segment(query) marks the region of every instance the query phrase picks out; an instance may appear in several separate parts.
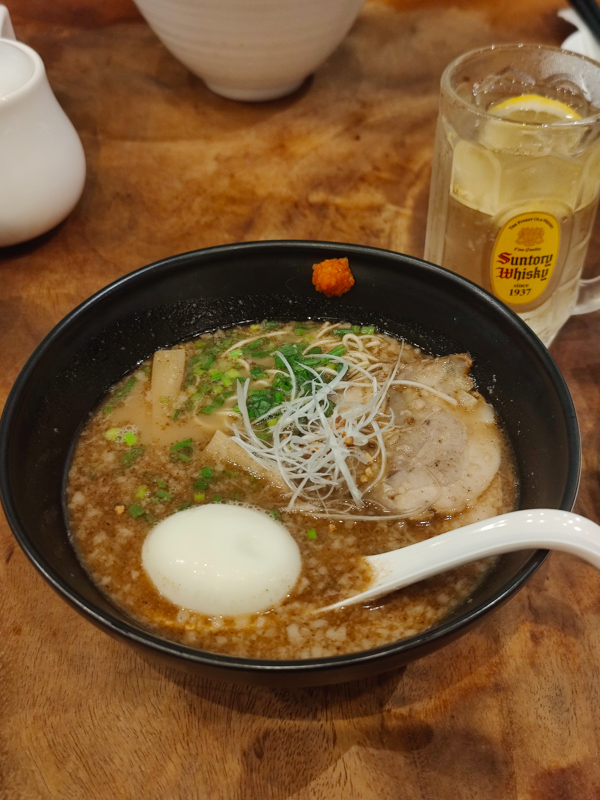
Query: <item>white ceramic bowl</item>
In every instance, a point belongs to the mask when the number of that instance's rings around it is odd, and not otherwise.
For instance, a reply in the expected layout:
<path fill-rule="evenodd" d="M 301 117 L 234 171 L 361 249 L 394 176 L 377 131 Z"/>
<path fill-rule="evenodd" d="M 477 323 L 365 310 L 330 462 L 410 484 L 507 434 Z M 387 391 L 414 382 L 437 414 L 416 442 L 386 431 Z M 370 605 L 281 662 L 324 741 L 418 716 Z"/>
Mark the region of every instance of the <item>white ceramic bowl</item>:
<path fill-rule="evenodd" d="M 134 0 L 152 29 L 171 53 L 218 94 L 235 100 L 260 101 L 282 97 L 297 89 L 306 78 L 325 61 L 346 35 L 362 7 L 364 0 Z"/>

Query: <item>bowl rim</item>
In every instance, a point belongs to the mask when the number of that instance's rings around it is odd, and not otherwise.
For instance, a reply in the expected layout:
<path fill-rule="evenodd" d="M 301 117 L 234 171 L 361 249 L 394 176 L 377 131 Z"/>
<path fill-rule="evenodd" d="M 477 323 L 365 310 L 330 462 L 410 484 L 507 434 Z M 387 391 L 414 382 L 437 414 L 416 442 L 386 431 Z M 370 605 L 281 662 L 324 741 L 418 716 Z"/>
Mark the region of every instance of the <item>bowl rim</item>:
<path fill-rule="evenodd" d="M 575 409 L 566 381 L 547 349 L 529 327 L 509 308 L 480 286 L 441 267 L 416 257 L 373 246 L 316 240 L 266 240 L 219 245 L 190 251 L 163 258 L 125 274 L 98 290 L 65 315 L 37 345 L 22 368 L 7 398 L 0 422 L 0 498 L 8 523 L 19 545 L 34 566 L 61 597 L 99 627 L 135 644 L 186 662 L 232 673 L 260 673 L 297 674 L 324 673 L 397 658 L 410 651 L 422 649 L 433 650 L 439 639 L 451 639 L 477 622 L 492 609 L 502 604 L 518 591 L 543 563 L 550 551 L 541 549 L 535 550 L 512 578 L 476 606 L 413 636 L 363 651 L 340 655 L 298 660 L 259 659 L 214 653 L 161 637 L 152 632 L 117 619 L 84 597 L 67 583 L 49 564 L 30 539 L 20 519 L 11 494 L 7 463 L 10 428 L 23 390 L 46 351 L 90 308 L 132 283 L 190 261 L 212 257 L 215 253 L 234 254 L 264 249 L 268 251 L 292 247 L 307 251 L 329 251 L 365 257 L 371 254 L 405 262 L 457 284 L 466 285 L 489 304 L 527 339 L 551 379 L 565 414 L 565 424 L 568 434 L 568 467 L 564 493 L 559 508 L 570 511 L 575 503 L 581 471 L 581 455 L 580 436 Z"/>

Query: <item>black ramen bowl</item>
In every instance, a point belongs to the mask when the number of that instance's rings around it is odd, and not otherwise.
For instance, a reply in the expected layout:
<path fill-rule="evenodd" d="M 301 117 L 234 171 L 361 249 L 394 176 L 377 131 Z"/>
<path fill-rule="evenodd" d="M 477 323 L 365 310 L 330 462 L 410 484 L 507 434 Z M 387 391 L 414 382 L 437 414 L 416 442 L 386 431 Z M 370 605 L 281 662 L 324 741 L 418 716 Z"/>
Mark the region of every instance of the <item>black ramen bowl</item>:
<path fill-rule="evenodd" d="M 469 351 L 475 363 L 472 372 L 481 393 L 495 406 L 513 446 L 520 480 L 520 508 L 573 508 L 580 473 L 580 442 L 575 412 L 566 384 L 545 347 L 519 318 L 484 290 L 445 270 L 411 257 L 367 247 L 334 243 L 277 241 L 222 246 L 172 257 L 129 274 L 94 295 L 61 321 L 36 349 L 19 376 L 6 403 L 0 427 L 0 492 L 6 515 L 19 544 L 42 575 L 66 601 L 104 631 L 158 659 L 209 676 L 241 682 L 299 686 L 342 682 L 389 670 L 426 655 L 452 641 L 514 594 L 540 566 L 547 553 L 541 550 L 507 554 L 466 603 L 421 634 L 368 651 L 341 656 L 298 661 L 255 660 L 208 653 L 151 633 L 118 609 L 97 589 L 79 562 L 69 540 L 63 504 L 63 482 L 73 442 L 83 424 L 109 388 L 153 352 L 212 329 L 268 319 L 290 320 L 318 318 L 373 325 L 437 355 Z M 344 297 L 329 299 L 316 292 L 311 283 L 313 262 L 347 255 L 357 282 Z"/>

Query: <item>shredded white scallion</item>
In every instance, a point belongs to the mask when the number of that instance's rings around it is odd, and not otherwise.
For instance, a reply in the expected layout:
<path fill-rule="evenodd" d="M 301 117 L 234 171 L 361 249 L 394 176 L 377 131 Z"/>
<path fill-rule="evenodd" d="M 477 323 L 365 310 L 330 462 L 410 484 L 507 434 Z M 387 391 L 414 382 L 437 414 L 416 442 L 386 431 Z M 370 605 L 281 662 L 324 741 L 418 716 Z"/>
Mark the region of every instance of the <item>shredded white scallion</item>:
<path fill-rule="evenodd" d="M 291 491 L 291 496 L 287 509 L 292 511 L 299 500 L 320 504 L 343 486 L 347 490 L 358 509 L 364 505 L 363 495 L 383 477 L 386 467 L 384 433 L 393 426 L 394 419 L 392 410 L 383 410 L 387 391 L 395 377 L 398 364 L 383 382 L 361 366 L 341 357 L 328 354 L 327 363 L 340 363 L 341 369 L 327 383 L 324 378 L 332 373 L 303 366 L 313 377 L 299 388 L 290 362 L 278 350 L 276 354 L 283 364 L 292 384 L 291 397 L 255 421 L 254 425 L 278 416 L 269 440 L 259 439 L 249 417 L 247 406 L 249 380 L 237 384 L 237 398 L 244 429 L 240 432 L 235 426 L 233 439 L 258 463 L 279 473 Z M 378 474 L 362 486 L 358 484 L 357 475 L 358 467 L 379 460 Z M 350 400 L 345 393 L 356 385 L 356 376 L 361 378 L 360 400 Z M 323 358 L 322 353 L 304 357 Z M 346 380 L 350 371 L 354 380 Z M 370 446 L 368 457 L 363 450 Z"/>

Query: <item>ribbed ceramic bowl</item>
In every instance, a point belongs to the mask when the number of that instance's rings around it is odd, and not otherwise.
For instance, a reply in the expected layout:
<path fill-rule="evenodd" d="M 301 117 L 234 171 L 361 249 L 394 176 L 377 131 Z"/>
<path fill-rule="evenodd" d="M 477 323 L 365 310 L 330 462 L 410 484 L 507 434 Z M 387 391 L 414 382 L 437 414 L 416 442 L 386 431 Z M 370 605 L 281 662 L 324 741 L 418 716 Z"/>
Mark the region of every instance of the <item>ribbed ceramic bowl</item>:
<path fill-rule="evenodd" d="M 281 97 L 295 91 L 306 78 L 320 66 L 345 37 L 363 5 L 365 0 L 135 0 L 137 6 L 154 32 L 172 54 L 200 78 L 216 93 L 235 100 L 260 101 Z"/>
<path fill-rule="evenodd" d="M 336 657 L 299 661 L 252 660 L 208 653 L 156 636 L 112 605 L 90 580 L 70 545 L 63 505 L 63 482 L 71 447 L 79 430 L 108 388 L 154 351 L 212 329 L 266 319 L 337 319 L 374 324 L 435 354 L 469 351 L 474 360 L 473 374 L 481 392 L 494 404 L 512 442 L 521 483 L 520 507 L 546 507 L 570 510 L 576 497 L 580 466 L 580 445 L 576 417 L 565 382 L 546 349 L 517 316 L 478 287 L 442 269 L 410 257 L 354 245 L 312 242 L 268 242 L 224 246 L 175 256 L 132 273 L 97 293 L 61 321 L 29 358 L 7 401 L 0 425 L 0 491 L 7 518 L 20 545 L 43 576 L 66 601 L 103 630 L 148 655 L 181 668 L 228 680 L 273 685 L 306 685 L 345 681 L 392 669 L 440 648 L 461 634 L 517 591 L 544 560 L 544 550 L 502 556 L 496 569 L 463 606 L 456 609 L 436 626 L 414 637 L 365 652 Z M 312 263 L 334 256 L 348 256 L 357 283 L 344 297 L 327 299 L 311 286 Z"/>

